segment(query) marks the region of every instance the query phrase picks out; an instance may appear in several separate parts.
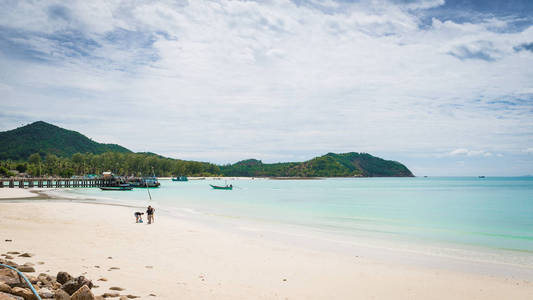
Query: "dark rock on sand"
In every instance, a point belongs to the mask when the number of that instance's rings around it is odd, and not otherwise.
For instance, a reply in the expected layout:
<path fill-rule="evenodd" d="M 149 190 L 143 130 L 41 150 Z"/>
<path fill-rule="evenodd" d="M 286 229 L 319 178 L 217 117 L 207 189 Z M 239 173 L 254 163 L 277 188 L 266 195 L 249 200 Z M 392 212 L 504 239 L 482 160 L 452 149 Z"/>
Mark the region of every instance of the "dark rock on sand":
<path fill-rule="evenodd" d="M 9 269 L 0 269 L 0 281 L 9 286 L 12 288 L 18 286 L 22 284 L 16 272 Z"/>
<path fill-rule="evenodd" d="M 69 294 L 66 292 L 60 289 L 57 289 L 54 294 L 54 299 L 59 300 L 69 300 L 71 299 Z"/>
<path fill-rule="evenodd" d="M 10 294 L 6 293 L 0 292 L 0 300 L 24 300 L 24 298 Z"/>
<path fill-rule="evenodd" d="M 30 266 L 19 266 L 18 269 L 19 271 L 24 272 L 35 272 L 35 271 L 34 267 Z"/>
<path fill-rule="evenodd" d="M 114 286 L 109 288 L 110 290 L 119 291 L 123 291 L 124 289 L 120 287 L 116 287 Z"/>
<path fill-rule="evenodd" d="M 57 282 L 60 282 L 58 283 L 63 284 L 72 279 L 72 277 L 69 273 L 65 272 L 58 272 L 57 276 L 56 277 Z"/>
<path fill-rule="evenodd" d="M 78 277 L 70 280 L 65 283 L 60 287 L 70 295 L 74 293 L 84 285 L 86 285 L 89 289 L 93 287 L 93 285 L 91 281 L 87 279 L 83 276 Z"/>
<path fill-rule="evenodd" d="M 33 256 L 33 254 L 29 253 L 22 253 L 24 254 L 20 254 L 19 257 L 27 257 L 28 258 Z"/>
<path fill-rule="evenodd" d="M 71 300 L 95 300 L 95 297 L 89 288 L 85 285 L 84 285 L 79 289 L 71 296 Z"/>
<path fill-rule="evenodd" d="M 11 254 L 16 255 L 20 254 L 20 252 L 16 251 L 11 251 L 7 252 L 7 254 Z"/>
<path fill-rule="evenodd" d="M 5 283 L 1 282 L 0 283 L 0 292 L 10 293 L 11 291 L 11 287 Z"/>
<path fill-rule="evenodd" d="M 118 297 L 120 296 L 119 293 L 115 292 L 107 292 L 102 295 L 105 298 L 109 298 Z"/>
<path fill-rule="evenodd" d="M 139 296 L 128 294 L 126 297 L 130 299 L 141 298 Z"/>
<path fill-rule="evenodd" d="M 108 279 L 106 278 L 102 278 L 98 279 L 98 281 L 108 281 Z"/>
<path fill-rule="evenodd" d="M 36 300 L 37 298 L 29 288 L 16 287 L 12 289 L 11 294 L 24 298 L 26 300 Z"/>

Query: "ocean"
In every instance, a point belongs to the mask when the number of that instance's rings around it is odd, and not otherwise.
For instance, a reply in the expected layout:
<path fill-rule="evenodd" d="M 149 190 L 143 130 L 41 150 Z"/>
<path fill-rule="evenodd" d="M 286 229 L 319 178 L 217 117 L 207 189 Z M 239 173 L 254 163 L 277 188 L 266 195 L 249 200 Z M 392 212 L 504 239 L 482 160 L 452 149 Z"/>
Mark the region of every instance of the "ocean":
<path fill-rule="evenodd" d="M 533 268 L 533 177 L 434 177 L 418 178 L 347 178 L 312 180 L 228 180 L 234 187 L 232 191 L 210 189 L 209 184 L 223 185 L 225 180 L 191 180 L 187 182 L 176 182 L 160 179 L 161 187 L 154 190 L 138 189 L 122 192 L 112 192 L 91 188 L 68 189 L 67 194 L 75 198 L 88 198 L 108 202 L 144 206 L 151 204 L 161 213 L 176 217 L 188 217 L 257 230 L 275 228 L 279 232 L 313 232 L 322 236 L 362 243 L 373 243 L 391 248 L 416 249 L 446 255 L 475 258 L 525 266 Z"/>

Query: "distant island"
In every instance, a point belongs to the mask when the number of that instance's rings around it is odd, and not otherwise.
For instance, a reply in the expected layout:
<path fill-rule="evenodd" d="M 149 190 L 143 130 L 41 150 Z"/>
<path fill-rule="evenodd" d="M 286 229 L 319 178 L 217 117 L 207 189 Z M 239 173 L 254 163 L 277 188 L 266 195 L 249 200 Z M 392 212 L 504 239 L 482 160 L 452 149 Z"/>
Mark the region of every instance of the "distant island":
<path fill-rule="evenodd" d="M 142 175 L 171 176 L 175 175 L 198 176 L 283 177 L 413 177 L 412 171 L 399 162 L 387 160 L 364 153 L 353 152 L 340 154 L 330 153 L 304 162 L 266 163 L 256 159 L 249 159 L 226 165 L 216 165 L 211 163 L 174 159 L 151 153 L 135 153 L 128 149 L 119 145 L 98 143 L 78 132 L 65 129 L 42 121 L 38 121 L 28 125 L 0 133 L 0 176 L 10 176 L 17 172 L 37 176 L 58 176 L 69 177 L 75 175 L 100 174 L 104 171 L 111 171 L 116 174 L 141 176 Z"/>

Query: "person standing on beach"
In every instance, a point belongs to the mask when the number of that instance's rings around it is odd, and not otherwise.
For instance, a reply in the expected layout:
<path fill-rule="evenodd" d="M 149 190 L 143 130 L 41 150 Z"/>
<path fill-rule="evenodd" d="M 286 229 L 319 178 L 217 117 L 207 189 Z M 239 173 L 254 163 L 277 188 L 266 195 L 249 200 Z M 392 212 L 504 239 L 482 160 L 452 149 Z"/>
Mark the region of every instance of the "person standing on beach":
<path fill-rule="evenodd" d="M 152 224 L 154 221 L 154 213 L 155 209 L 149 205 L 147 209 L 147 212 L 148 224 Z"/>

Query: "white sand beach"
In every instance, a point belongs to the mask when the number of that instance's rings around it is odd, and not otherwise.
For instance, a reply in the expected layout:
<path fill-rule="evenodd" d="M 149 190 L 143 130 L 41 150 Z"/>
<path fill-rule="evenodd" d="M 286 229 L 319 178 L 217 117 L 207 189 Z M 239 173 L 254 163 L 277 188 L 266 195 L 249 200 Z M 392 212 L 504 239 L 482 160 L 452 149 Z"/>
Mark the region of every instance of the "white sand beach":
<path fill-rule="evenodd" d="M 37 271 L 55 275 L 59 271 L 66 271 L 74 275 L 84 275 L 100 286 L 92 291 L 101 296 L 111 285 L 126 288 L 120 293 L 137 295 L 144 299 L 383 299 L 532 299 L 533 285 L 530 281 L 511 277 L 493 276 L 423 267 L 347 255 L 329 251 L 319 251 L 267 239 L 261 236 L 241 235 L 174 218 L 156 215 L 156 224 L 134 224 L 133 207 L 67 202 L 31 201 L 20 203 L 0 201 L 0 253 L 19 251 L 34 253 L 35 257 L 14 259 L 18 263 L 43 261 L 42 265 L 36 264 Z M 2 189 L 3 198 L 12 191 Z M 103 277 L 109 281 L 96 281 Z"/>
<path fill-rule="evenodd" d="M 4 188 L 0 189 L 0 199 L 9 199 L 28 198 L 40 196 L 36 193 L 32 192 L 33 191 L 37 191 L 37 189 L 32 189 L 12 188 Z"/>

